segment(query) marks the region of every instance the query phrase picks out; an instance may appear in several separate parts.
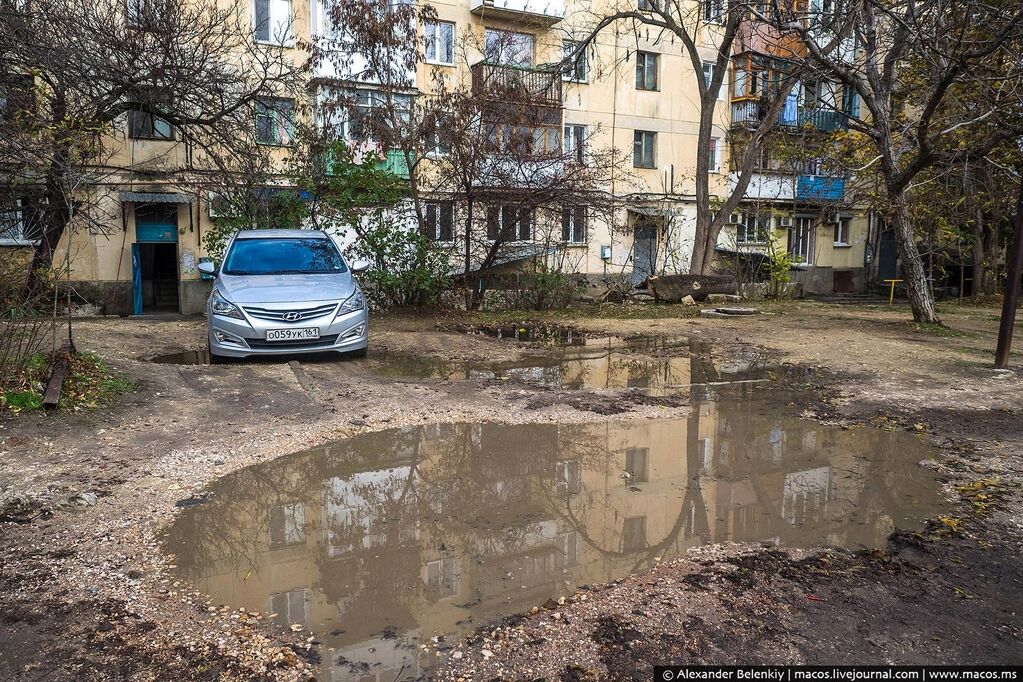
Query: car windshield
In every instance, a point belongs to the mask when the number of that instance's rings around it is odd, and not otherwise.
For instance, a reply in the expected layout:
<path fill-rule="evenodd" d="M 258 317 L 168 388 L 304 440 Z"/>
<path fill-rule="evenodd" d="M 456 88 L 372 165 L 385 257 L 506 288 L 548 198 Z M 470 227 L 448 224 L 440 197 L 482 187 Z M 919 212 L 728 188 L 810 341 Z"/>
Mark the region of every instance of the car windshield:
<path fill-rule="evenodd" d="M 330 239 L 322 238 L 241 238 L 234 241 L 224 265 L 223 273 L 229 275 L 321 274 L 336 274 L 346 272 L 346 265 L 337 248 Z"/>

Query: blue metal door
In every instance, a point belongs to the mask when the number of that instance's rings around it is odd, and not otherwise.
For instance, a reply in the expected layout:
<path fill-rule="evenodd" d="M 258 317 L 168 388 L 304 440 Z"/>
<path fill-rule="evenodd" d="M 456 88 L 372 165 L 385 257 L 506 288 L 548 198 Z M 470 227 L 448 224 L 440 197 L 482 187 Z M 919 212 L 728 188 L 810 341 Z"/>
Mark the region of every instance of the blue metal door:
<path fill-rule="evenodd" d="M 133 301 L 132 310 L 134 315 L 142 315 L 142 278 L 140 252 L 140 245 L 137 243 L 133 243 L 131 252 L 132 268 Z"/>

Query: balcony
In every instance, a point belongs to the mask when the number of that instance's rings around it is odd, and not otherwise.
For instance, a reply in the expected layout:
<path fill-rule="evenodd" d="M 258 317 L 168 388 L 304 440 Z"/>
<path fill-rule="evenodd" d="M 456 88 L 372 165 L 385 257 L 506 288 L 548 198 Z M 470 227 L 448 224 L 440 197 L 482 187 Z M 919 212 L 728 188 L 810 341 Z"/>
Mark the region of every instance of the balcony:
<path fill-rule="evenodd" d="M 410 173 L 405 154 L 400 150 L 393 149 L 387 151 L 384 159 L 376 160 L 373 167 L 378 170 L 389 172 L 398 177 L 404 179 L 410 179 Z"/>
<path fill-rule="evenodd" d="M 797 177 L 796 192 L 796 199 L 800 201 L 813 202 L 840 202 L 844 200 L 845 188 L 845 178 L 810 175 L 801 175 Z"/>
<path fill-rule="evenodd" d="M 848 116 L 842 112 L 829 109 L 811 109 L 799 107 L 795 112 L 790 108 L 783 108 L 778 115 L 777 124 L 782 127 L 808 129 L 825 132 L 831 132 L 848 129 Z M 769 107 L 769 102 L 765 99 L 732 101 L 732 127 L 755 129 L 764 118 Z"/>
<path fill-rule="evenodd" d="M 796 182 L 793 176 L 785 174 L 754 172 L 747 187 L 744 198 L 752 200 L 773 201 L 792 201 L 795 197 Z M 738 180 L 738 173 L 732 172 L 729 176 L 729 189 L 733 190 Z"/>
<path fill-rule="evenodd" d="M 563 19 L 565 11 L 565 0 L 469 0 L 470 13 L 482 18 L 513 21 L 520 24 L 549 27 L 559 22 Z"/>
<path fill-rule="evenodd" d="M 562 82 L 561 73 L 555 70 L 504 65 L 485 62 L 479 62 L 471 66 L 472 88 L 474 94 L 487 96 L 497 100 L 535 106 L 561 109 L 562 104 Z"/>

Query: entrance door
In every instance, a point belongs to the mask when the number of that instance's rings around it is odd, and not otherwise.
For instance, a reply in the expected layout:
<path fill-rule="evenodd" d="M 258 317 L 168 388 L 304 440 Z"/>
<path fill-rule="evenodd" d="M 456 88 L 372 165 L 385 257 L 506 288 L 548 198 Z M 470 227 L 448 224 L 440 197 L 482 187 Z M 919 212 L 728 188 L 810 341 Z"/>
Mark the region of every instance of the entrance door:
<path fill-rule="evenodd" d="M 884 229 L 881 234 L 878 258 L 878 280 L 893 279 L 897 278 L 898 249 L 893 229 Z"/>
<path fill-rule="evenodd" d="M 657 227 L 650 220 L 637 221 L 634 230 L 633 261 L 633 283 L 638 284 L 656 272 L 657 242 Z"/>
<path fill-rule="evenodd" d="M 177 312 L 179 308 L 178 290 L 179 284 L 179 274 L 177 254 L 177 204 L 135 205 L 136 242 L 133 246 L 133 262 L 135 314 L 150 312 Z"/>

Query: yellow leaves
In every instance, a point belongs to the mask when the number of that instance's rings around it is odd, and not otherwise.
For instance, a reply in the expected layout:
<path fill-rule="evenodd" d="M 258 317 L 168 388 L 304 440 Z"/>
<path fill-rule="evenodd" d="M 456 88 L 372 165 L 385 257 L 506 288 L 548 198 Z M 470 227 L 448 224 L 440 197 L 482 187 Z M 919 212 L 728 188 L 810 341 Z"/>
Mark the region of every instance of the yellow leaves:
<path fill-rule="evenodd" d="M 953 517 L 946 515 L 942 515 L 937 518 L 940 524 L 953 533 L 958 533 L 963 520 L 957 517 Z"/>
<path fill-rule="evenodd" d="M 983 515 L 990 511 L 990 505 L 997 495 L 1000 479 L 996 477 L 979 479 L 962 486 L 957 489 L 960 494 L 972 507 L 975 514 L 979 516 Z"/>

